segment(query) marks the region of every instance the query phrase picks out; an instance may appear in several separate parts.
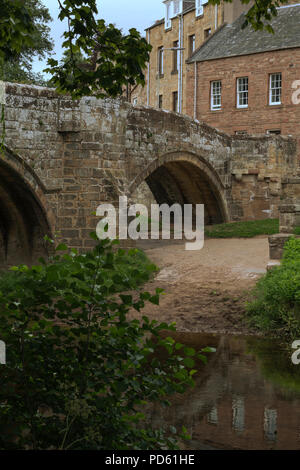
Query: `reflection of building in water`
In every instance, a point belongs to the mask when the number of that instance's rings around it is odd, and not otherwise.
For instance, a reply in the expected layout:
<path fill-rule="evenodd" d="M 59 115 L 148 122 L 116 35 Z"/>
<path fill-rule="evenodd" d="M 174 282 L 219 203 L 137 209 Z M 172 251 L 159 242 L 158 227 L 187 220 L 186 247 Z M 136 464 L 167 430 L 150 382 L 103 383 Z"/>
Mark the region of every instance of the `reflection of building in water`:
<path fill-rule="evenodd" d="M 255 356 L 246 352 L 247 344 L 246 340 L 235 338 L 228 339 L 219 343 L 216 356 L 203 371 L 194 389 L 183 396 L 176 397 L 171 408 L 163 411 L 167 424 L 174 424 L 179 430 L 184 424 L 192 436 L 192 440 L 187 447 L 191 449 L 212 448 L 239 449 L 300 449 L 300 391 L 285 390 L 273 384 L 262 375 L 260 363 L 256 362 Z M 152 424 L 161 425 L 162 409 L 157 409 L 152 416 Z M 300 382 L 300 367 L 299 369 L 299 384 Z"/>
<path fill-rule="evenodd" d="M 265 407 L 263 411 L 259 406 L 255 409 L 249 409 L 246 414 L 244 397 L 233 397 L 231 403 L 232 412 L 230 417 L 229 410 L 229 401 L 227 399 L 220 403 L 219 407 L 214 406 L 210 412 L 206 415 L 206 420 L 200 420 L 197 427 L 194 423 L 193 444 L 197 446 L 197 440 L 206 441 L 212 445 L 224 447 L 246 448 L 250 449 L 277 448 L 277 410 Z M 295 449 L 300 449 L 300 442 L 299 435 L 297 436 L 297 424 L 300 425 L 300 412 L 294 421 L 295 427 L 289 428 L 289 421 L 292 410 L 288 410 L 288 403 L 285 408 L 289 414 L 289 418 L 285 419 L 283 415 L 280 420 L 281 430 L 279 444 L 278 448 Z M 279 401 L 278 405 L 284 414 L 283 408 L 284 402 Z M 208 425 L 215 425 L 214 429 L 208 430 Z"/>
<path fill-rule="evenodd" d="M 270 441 L 276 441 L 277 429 L 277 410 L 265 408 L 264 413 L 264 431 L 266 439 Z"/>
<path fill-rule="evenodd" d="M 300 449 L 300 444 L 299 433 L 297 436 L 297 428 L 300 424 L 300 413 L 298 412 L 294 420 L 290 420 L 294 410 L 289 408 L 289 403 L 279 400 L 278 405 L 281 411 L 282 415 L 279 420 L 280 431 L 279 432 L 279 441 L 277 446 L 277 409 L 262 408 L 259 403 L 255 404 L 248 401 L 249 410 L 245 410 L 245 401 L 243 397 L 233 397 L 231 403 L 232 412 L 230 416 L 229 410 L 230 401 L 226 399 L 220 403 L 218 407 L 214 406 L 212 410 L 206 415 L 206 420 L 199 419 L 198 426 L 194 422 L 193 431 L 193 445 L 197 446 L 197 441 L 210 443 L 212 446 L 229 447 L 245 449 L 261 449 L 268 448 L 291 449 Z M 213 428 L 209 429 L 210 425 L 215 425 Z M 286 411 L 288 414 L 284 416 Z"/>
<path fill-rule="evenodd" d="M 208 412 L 207 418 L 207 422 L 211 424 L 218 424 L 218 412 L 216 407 L 214 405 L 213 407 L 209 413 Z"/>
<path fill-rule="evenodd" d="M 245 410 L 244 398 L 240 396 L 236 396 L 238 397 L 233 397 L 232 406 L 233 418 L 232 423 L 233 429 L 239 432 L 244 432 Z"/>

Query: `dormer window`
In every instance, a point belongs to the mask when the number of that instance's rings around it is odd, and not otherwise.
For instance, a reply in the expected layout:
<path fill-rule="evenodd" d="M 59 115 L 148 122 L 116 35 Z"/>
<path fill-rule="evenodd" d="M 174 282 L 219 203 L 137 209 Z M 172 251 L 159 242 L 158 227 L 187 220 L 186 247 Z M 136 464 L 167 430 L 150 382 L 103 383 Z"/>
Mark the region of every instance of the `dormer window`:
<path fill-rule="evenodd" d="M 176 17 L 177 15 L 182 14 L 183 10 L 183 0 L 166 0 L 162 3 L 164 3 L 166 8 L 165 17 L 165 29 L 170 29 L 172 25 L 171 20 L 171 19 Z"/>
<path fill-rule="evenodd" d="M 171 28 L 171 2 L 172 4 L 171 0 L 164 1 L 166 10 L 165 15 L 165 29 L 167 29 Z"/>
<path fill-rule="evenodd" d="M 180 1 L 178 0 L 174 0 L 173 3 L 173 12 L 174 16 L 178 14 L 179 14 L 179 5 Z"/>
<path fill-rule="evenodd" d="M 200 16 L 203 15 L 204 11 L 203 6 L 204 5 L 208 3 L 208 0 L 195 0 L 196 16 Z"/>
<path fill-rule="evenodd" d="M 182 13 L 183 9 L 183 0 L 174 0 L 172 1 L 173 5 L 173 17 L 177 16 L 177 15 Z"/>

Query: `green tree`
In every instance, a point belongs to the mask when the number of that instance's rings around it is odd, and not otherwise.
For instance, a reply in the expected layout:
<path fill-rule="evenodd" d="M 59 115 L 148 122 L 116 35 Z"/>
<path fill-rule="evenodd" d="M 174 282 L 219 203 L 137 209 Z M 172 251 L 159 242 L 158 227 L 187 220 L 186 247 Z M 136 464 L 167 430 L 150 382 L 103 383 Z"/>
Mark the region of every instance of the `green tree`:
<path fill-rule="evenodd" d="M 92 94 L 98 97 L 110 96 L 115 97 L 122 94 L 124 86 L 138 84 L 144 85 L 145 81 L 143 71 L 149 58 L 151 47 L 135 28 L 131 28 L 128 35 L 123 35 L 121 31 L 112 24 L 106 25 L 104 20 L 96 20 L 97 13 L 96 0 L 58 0 L 60 7 L 59 20 L 68 20 L 68 29 L 64 34 L 63 48 L 69 51 L 67 60 L 62 64 L 54 59 L 48 59 L 49 68 L 45 70 L 52 75 L 51 83 L 56 87 L 58 91 L 70 93 L 75 98 Z M 77 54 L 82 54 L 87 57 L 95 56 L 94 66 L 90 70 L 77 65 L 75 58 Z"/>
<path fill-rule="evenodd" d="M 46 87 L 49 86 L 49 81 L 45 79 L 45 77 L 40 73 L 33 72 L 31 69 L 27 69 L 23 68 L 19 61 L 10 60 L 10 61 L 5 62 L 0 70 L 0 80 L 11 82 L 38 85 Z"/>
<path fill-rule="evenodd" d="M 65 49 L 61 59 L 58 66 L 60 69 L 69 70 L 69 74 L 66 73 L 65 81 L 70 85 L 68 86 L 72 86 L 73 82 L 73 76 L 74 78 L 73 70 L 75 69 L 81 72 L 86 71 L 92 72 L 95 66 L 95 60 L 90 57 L 86 57 L 80 50 L 74 51 L 76 50 Z M 77 83 L 76 86 L 79 87 L 79 83 Z M 82 86 L 86 85 L 83 82 Z"/>
<path fill-rule="evenodd" d="M 0 79 L 6 81 L 37 84 L 42 85 L 47 84 L 43 76 L 32 71 L 32 63 L 35 57 L 41 59 L 45 59 L 53 49 L 53 43 L 50 37 L 50 29 L 48 24 L 52 19 L 47 8 L 42 3 L 40 0 L 24 0 L 23 5 L 23 11 L 28 13 L 30 17 L 25 24 L 31 24 L 30 37 L 29 39 L 22 30 L 20 22 L 15 22 L 15 27 L 19 26 L 18 33 L 25 39 L 14 51 L 12 47 L 12 39 L 7 43 L 11 42 L 10 51 L 6 45 L 6 53 L 2 51 L 2 63 L 0 69 Z M 0 32 L 0 38 L 7 29 L 3 20 L 2 20 Z M 11 15 L 14 13 L 15 5 L 10 4 Z M 13 16 L 10 16 L 10 21 L 13 21 Z M 26 18 L 25 12 L 22 18 Z M 3 6 L 7 5 L 6 0 Z"/>
<path fill-rule="evenodd" d="M 144 283 L 155 269 L 142 252 L 135 250 L 115 250 L 111 242 L 103 241 L 87 254 L 78 254 L 75 250 L 67 251 L 64 245 L 58 246 L 50 262 L 31 267 L 19 266 L 0 277 L 0 338 L 7 344 L 7 363 L 0 370 L 0 449 L 149 449 L 177 448 L 176 431 L 167 434 L 163 429 L 152 429 L 142 411 L 146 403 L 161 402 L 167 404 L 168 397 L 174 393 L 183 393 L 193 382 L 195 358 L 205 361 L 204 353 L 212 351 L 208 348 L 199 353 L 176 342 L 171 336 L 161 335 L 162 330 L 174 330 L 174 325 L 160 324 L 145 317 L 141 320 L 127 318 L 130 308 L 141 312 L 146 302 L 159 303 L 160 289 L 154 294 L 137 291 L 138 286 Z M 134 290 L 136 295 L 127 293 Z"/>

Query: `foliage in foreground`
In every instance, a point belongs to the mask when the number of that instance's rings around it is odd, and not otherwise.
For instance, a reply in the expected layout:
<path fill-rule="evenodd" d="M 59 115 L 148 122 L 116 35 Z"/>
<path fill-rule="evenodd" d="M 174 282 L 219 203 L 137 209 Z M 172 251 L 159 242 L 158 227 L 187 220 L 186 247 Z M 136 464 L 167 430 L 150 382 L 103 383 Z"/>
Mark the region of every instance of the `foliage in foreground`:
<path fill-rule="evenodd" d="M 177 434 L 169 435 L 161 429 L 151 429 L 141 412 L 143 404 L 157 401 L 166 404 L 169 396 L 176 392 L 182 393 L 193 384 L 194 366 L 194 355 L 205 361 L 205 356 L 183 346 L 170 337 L 160 336 L 162 330 L 175 330 L 174 325 L 160 324 L 144 316 L 141 321 L 127 319 L 129 309 L 142 310 L 146 301 L 159 304 L 160 289 L 153 295 L 146 292 L 136 292 L 136 298 L 123 292 L 131 291 L 149 279 L 155 268 L 142 253 L 136 250 L 125 251 L 113 249 L 113 242 L 103 241 L 87 254 L 79 254 L 74 250 L 68 251 L 66 246 L 60 245 L 49 263 L 41 260 L 41 264 L 34 267 L 20 266 L 0 276 L 0 338 L 7 344 L 7 365 L 1 366 L 0 385 L 0 449 L 145 449 L 177 448 Z"/>
<path fill-rule="evenodd" d="M 258 235 L 270 235 L 275 234 L 279 232 L 279 219 L 263 219 L 265 220 L 260 220 L 237 222 L 221 224 L 210 227 L 205 229 L 205 236 L 212 238 L 250 238 L 254 237 Z"/>
<path fill-rule="evenodd" d="M 247 309 L 250 323 L 262 330 L 270 332 L 281 336 L 285 336 L 298 339 L 300 334 L 300 239 L 296 239 L 292 237 L 285 245 L 283 258 L 281 266 L 274 268 L 259 280 L 253 292 L 254 296 L 254 300 L 248 304 Z"/>

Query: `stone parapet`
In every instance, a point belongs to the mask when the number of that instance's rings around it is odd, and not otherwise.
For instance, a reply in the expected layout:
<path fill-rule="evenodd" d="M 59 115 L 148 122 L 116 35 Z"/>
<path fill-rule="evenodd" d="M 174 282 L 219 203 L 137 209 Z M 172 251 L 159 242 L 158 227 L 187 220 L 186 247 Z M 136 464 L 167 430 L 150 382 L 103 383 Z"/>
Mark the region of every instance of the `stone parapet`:
<path fill-rule="evenodd" d="M 282 204 L 279 208 L 279 220 L 280 232 L 289 234 L 294 232 L 294 228 L 298 226 L 300 226 L 300 205 L 298 204 Z"/>
<path fill-rule="evenodd" d="M 290 238 L 296 236 L 290 233 L 281 233 L 273 235 L 269 236 L 269 250 L 270 260 L 278 260 L 282 259 L 284 246 L 285 244 Z M 296 237 L 296 238 L 300 238 L 300 237 Z"/>

